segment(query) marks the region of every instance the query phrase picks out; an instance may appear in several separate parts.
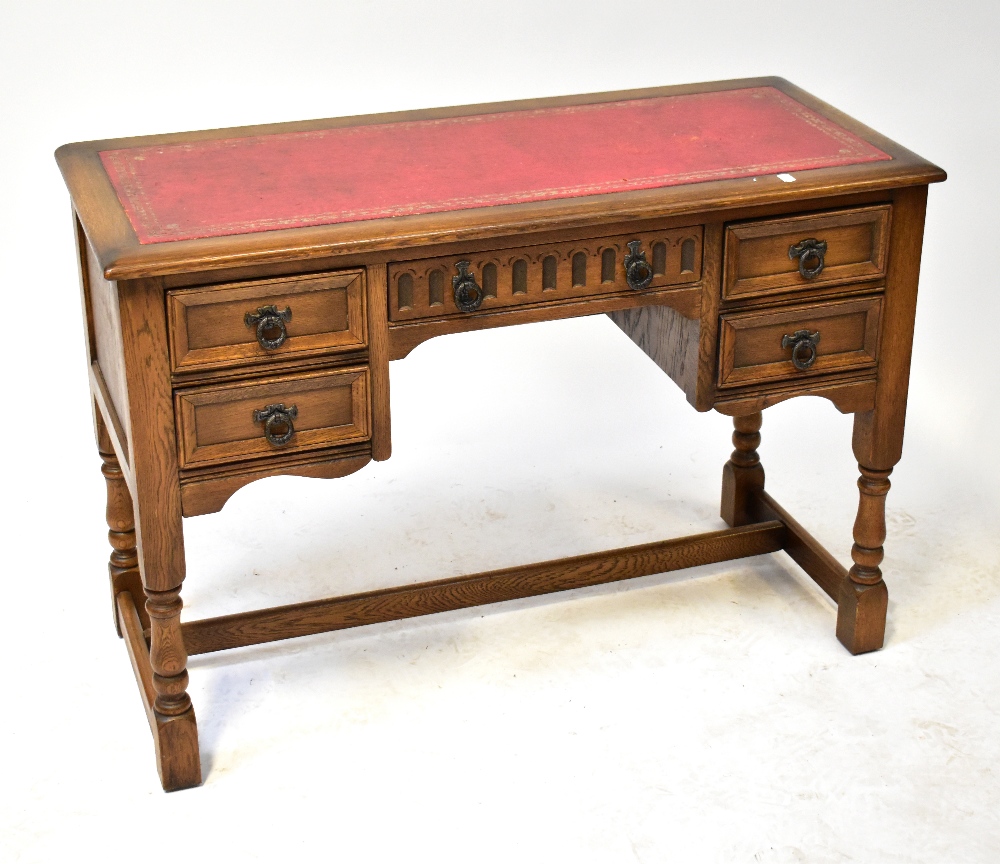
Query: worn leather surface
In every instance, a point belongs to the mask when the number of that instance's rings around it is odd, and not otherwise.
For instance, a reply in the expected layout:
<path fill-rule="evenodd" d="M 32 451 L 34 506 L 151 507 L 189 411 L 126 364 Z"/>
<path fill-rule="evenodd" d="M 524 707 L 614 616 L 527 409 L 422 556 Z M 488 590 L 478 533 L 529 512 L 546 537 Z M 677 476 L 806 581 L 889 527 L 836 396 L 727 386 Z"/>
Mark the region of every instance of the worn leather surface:
<path fill-rule="evenodd" d="M 201 141 L 102 151 L 101 159 L 142 244 L 602 194 L 886 160 L 890 156 L 770 86 L 734 90 L 532 110 Z"/>

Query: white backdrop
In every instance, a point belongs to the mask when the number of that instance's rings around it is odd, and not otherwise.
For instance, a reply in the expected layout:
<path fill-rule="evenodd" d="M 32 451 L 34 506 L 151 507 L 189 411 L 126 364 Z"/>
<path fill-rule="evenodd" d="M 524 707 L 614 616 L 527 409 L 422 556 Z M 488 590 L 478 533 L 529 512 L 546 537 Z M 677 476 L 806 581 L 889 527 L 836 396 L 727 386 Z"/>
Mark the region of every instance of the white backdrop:
<path fill-rule="evenodd" d="M 1000 8 L 994 3 L 782 2 L 492 3 L 34 2 L 0 6 L 0 259 L 4 263 L 7 376 L 6 554 L 0 858 L 59 862 L 92 847 L 106 860 L 188 860 L 509 861 L 988 862 L 1000 855 L 998 757 L 1000 583 L 997 326 L 1000 315 L 997 240 Z M 68 200 L 51 152 L 66 141 L 762 75 L 780 74 L 947 169 L 951 179 L 930 191 L 906 445 L 889 497 L 886 574 L 891 600 L 886 649 L 853 659 L 835 642 L 833 606 L 781 556 L 251 649 L 190 663 L 207 782 L 202 789 L 163 796 L 156 780 L 151 743 L 124 649 L 113 634 L 105 570 L 104 486 L 92 437 Z M 720 471 L 729 451 L 730 420 L 691 411 L 676 388 L 603 317 L 434 339 L 392 366 L 393 459 L 334 483 L 282 477 L 245 488 L 218 514 L 188 521 L 186 601 L 192 617 L 464 573 L 716 528 Z M 846 562 L 856 501 L 850 422 L 824 401 L 804 399 L 767 410 L 762 450 L 771 491 Z M 478 370 L 476 388 L 459 384 L 458 368 Z"/>

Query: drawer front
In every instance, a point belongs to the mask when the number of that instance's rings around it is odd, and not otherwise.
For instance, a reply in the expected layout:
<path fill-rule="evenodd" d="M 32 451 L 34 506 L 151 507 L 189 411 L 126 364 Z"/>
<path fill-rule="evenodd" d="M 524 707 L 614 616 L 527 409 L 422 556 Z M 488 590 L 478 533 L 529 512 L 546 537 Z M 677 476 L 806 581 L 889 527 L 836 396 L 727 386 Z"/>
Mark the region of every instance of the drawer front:
<path fill-rule="evenodd" d="M 629 242 L 637 240 L 653 275 L 645 291 L 701 280 L 703 227 L 693 227 L 548 245 L 541 245 L 400 262 L 389 265 L 390 321 L 402 321 L 486 312 L 528 304 L 631 291 L 626 276 L 626 256 L 630 254 Z M 461 274 L 457 264 L 468 261 L 467 271 L 484 294 L 480 307 L 472 311 L 462 311 L 456 302 L 453 279 Z"/>
<path fill-rule="evenodd" d="M 181 467 L 185 467 L 276 455 L 366 440 L 370 435 L 369 382 L 367 366 L 348 369 L 275 378 L 246 383 L 205 387 L 178 392 L 175 397 Z"/>
<path fill-rule="evenodd" d="M 173 370 L 178 371 L 226 367 L 267 361 L 276 358 L 363 349 L 366 344 L 364 305 L 364 276 L 362 271 L 344 272 L 238 283 L 168 292 L 168 309 Z"/>
<path fill-rule="evenodd" d="M 732 299 L 807 290 L 817 286 L 855 280 L 880 278 L 884 274 L 891 208 L 887 205 L 847 210 L 828 214 L 761 221 L 730 226 L 726 229 L 724 298 Z M 803 241 L 814 241 L 822 247 L 814 252 L 815 245 Z"/>
<path fill-rule="evenodd" d="M 822 374 L 872 367 L 876 364 L 881 298 L 869 298 L 791 307 L 763 312 L 734 313 L 721 316 L 719 382 L 722 388 L 786 379 L 807 378 Z"/>

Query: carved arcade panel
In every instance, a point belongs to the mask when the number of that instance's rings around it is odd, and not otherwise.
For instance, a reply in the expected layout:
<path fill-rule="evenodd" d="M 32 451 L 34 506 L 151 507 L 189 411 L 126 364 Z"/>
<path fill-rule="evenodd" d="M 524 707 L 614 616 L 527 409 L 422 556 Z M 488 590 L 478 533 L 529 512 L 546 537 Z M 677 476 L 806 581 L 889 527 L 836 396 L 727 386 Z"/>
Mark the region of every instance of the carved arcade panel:
<path fill-rule="evenodd" d="M 652 279 L 640 291 L 650 291 L 674 285 L 697 282 L 701 279 L 703 230 L 700 226 L 578 241 L 415 260 L 389 264 L 389 310 L 391 322 L 477 313 L 522 305 L 622 292 L 631 294 L 635 290 L 626 270 L 630 242 L 639 241 L 639 250 L 652 270 Z M 469 274 L 475 281 L 475 290 L 470 290 Z"/>

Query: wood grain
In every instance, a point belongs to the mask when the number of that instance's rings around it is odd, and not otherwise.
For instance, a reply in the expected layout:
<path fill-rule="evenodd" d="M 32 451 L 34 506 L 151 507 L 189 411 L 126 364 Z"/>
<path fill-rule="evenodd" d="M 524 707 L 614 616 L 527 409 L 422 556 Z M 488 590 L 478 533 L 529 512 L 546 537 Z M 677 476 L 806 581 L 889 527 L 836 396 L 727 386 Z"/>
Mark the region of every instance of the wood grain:
<path fill-rule="evenodd" d="M 720 321 L 719 313 L 723 272 L 722 267 L 723 223 L 710 221 L 705 230 L 705 260 L 703 271 L 697 375 L 696 380 L 694 406 L 697 410 L 704 411 L 709 409 L 715 401 L 716 389 L 716 371 L 719 360 L 718 344 Z"/>
<path fill-rule="evenodd" d="M 103 463 L 101 470 L 106 482 L 106 519 L 108 527 L 108 540 L 112 550 L 108 565 L 113 617 L 118 635 L 122 636 L 114 599 L 121 590 L 131 590 L 135 596 L 142 596 L 142 586 L 135 540 L 135 525 L 132 499 L 118 460 L 113 450 L 106 426 L 98 412 L 97 416 L 98 450 Z M 148 617 L 141 616 L 144 627 L 149 625 Z"/>
<path fill-rule="evenodd" d="M 387 267 L 383 264 L 372 264 L 367 271 L 367 297 L 369 344 L 369 371 L 371 398 L 371 455 L 376 462 L 388 459 L 391 454 L 391 433 L 389 381 L 389 342 L 387 305 L 388 289 Z"/>
<path fill-rule="evenodd" d="M 133 597 L 129 591 L 121 591 L 116 599 L 122 631 L 153 737 L 158 772 L 164 791 L 175 791 L 201 785 L 201 768 L 195 714 L 191 707 L 180 715 L 166 716 L 159 713 L 153 708 L 155 699 L 154 674 L 150 662 L 149 650 L 143 634 L 142 626 Z"/>
<path fill-rule="evenodd" d="M 803 380 L 827 373 L 870 368 L 876 363 L 879 334 L 879 317 L 882 301 L 878 296 L 754 312 L 727 313 L 721 317 L 719 385 L 724 388 L 774 380 Z M 815 360 L 809 368 L 801 371 L 791 363 L 792 349 L 783 345 L 783 337 L 801 330 L 820 333 Z"/>
<path fill-rule="evenodd" d="M 419 344 L 431 338 L 449 333 L 466 332 L 494 327 L 561 319 L 650 305 L 665 305 L 675 309 L 686 317 L 698 317 L 703 290 L 698 286 L 682 286 L 658 291 L 642 292 L 630 291 L 608 296 L 532 304 L 513 309 L 479 312 L 473 315 L 454 316 L 411 322 L 389 323 L 389 343 L 390 359 L 401 359 Z"/>
<path fill-rule="evenodd" d="M 724 394 L 726 398 L 720 398 L 713 406 L 717 412 L 730 416 L 738 416 L 761 411 L 770 406 L 791 398 L 804 395 L 825 398 L 832 402 L 841 413 L 848 414 L 869 410 L 873 407 L 875 402 L 876 382 L 874 376 L 863 380 L 811 383 L 806 392 L 798 385 L 779 387 L 772 389 L 763 389 L 758 387 L 745 395 Z"/>
<path fill-rule="evenodd" d="M 175 397 L 182 467 L 267 457 L 367 440 L 370 435 L 368 367 L 349 368 L 283 376 L 179 391 Z M 294 433 L 288 444 L 278 446 L 267 441 L 263 424 L 254 419 L 254 410 L 262 410 L 273 403 L 298 409 L 293 423 Z"/>
<path fill-rule="evenodd" d="M 782 507 L 765 491 L 765 490 L 761 489 L 756 493 L 752 505 L 753 515 L 756 520 L 778 520 L 786 527 L 784 550 L 823 590 L 830 598 L 837 602 L 839 598 L 842 585 L 848 575 L 848 570 L 813 537 Z"/>
<path fill-rule="evenodd" d="M 134 280 L 119 286 L 119 301 L 127 384 L 129 413 L 132 420 L 131 461 L 133 502 L 136 515 L 136 535 L 140 569 L 145 587 L 155 590 L 169 590 L 183 583 L 185 567 L 177 457 L 178 450 L 174 419 L 164 292 L 159 279 Z"/>
<path fill-rule="evenodd" d="M 149 649 L 144 636 L 144 630 L 133 595 L 127 591 L 121 591 L 115 597 L 121 632 L 125 642 L 146 713 L 151 725 L 154 725 L 153 704 L 155 697 L 152 680 L 152 669 L 149 662 Z"/>
<path fill-rule="evenodd" d="M 295 358 L 363 349 L 366 344 L 365 290 L 362 271 L 348 271 L 277 279 L 259 280 L 168 292 L 167 297 L 174 372 L 272 363 L 275 358 Z M 291 319 L 286 325 L 287 338 L 280 347 L 265 350 L 257 341 L 255 328 L 246 324 L 245 315 L 266 306 L 291 310 Z"/>
<path fill-rule="evenodd" d="M 883 644 L 889 594 L 878 567 L 883 555 L 885 497 L 889 487 L 888 475 L 902 454 L 909 375 L 927 194 L 927 187 L 897 190 L 893 197 L 894 225 L 890 242 L 875 405 L 872 410 L 855 415 L 853 449 L 861 472 L 859 509 L 854 531 L 855 541 L 852 551 L 854 562 L 849 579 L 843 583 L 839 600 L 837 630 L 838 639 L 854 654 L 880 649 Z"/>
<path fill-rule="evenodd" d="M 730 225 L 726 231 L 724 297 L 728 299 L 794 292 L 809 292 L 820 286 L 880 277 L 884 272 L 889 231 L 891 208 L 887 206 L 858 208 L 827 213 Z M 807 238 L 826 242 L 825 266 L 816 277 L 806 278 L 800 274 L 798 260 L 789 258 L 789 247 Z"/>
<path fill-rule="evenodd" d="M 179 628 L 180 589 L 185 573 L 185 562 L 175 428 L 171 384 L 165 294 L 161 279 L 143 279 L 118 284 L 119 308 L 131 430 L 131 463 L 138 563 L 146 596 L 151 632 L 150 663 L 154 693 L 151 724 L 161 784 L 166 791 L 198 785 L 201 781 L 196 719 L 187 694 L 186 654 Z M 140 647 L 127 638 L 133 656 Z M 129 591 L 117 596 L 130 597 Z"/>
<path fill-rule="evenodd" d="M 631 340 L 682 389 L 690 403 L 700 410 L 705 410 L 706 403 L 710 406 L 711 395 L 699 391 L 706 381 L 702 373 L 702 351 L 708 341 L 712 341 L 708 362 L 714 367 L 715 350 L 714 341 L 716 310 L 718 306 L 718 258 L 721 227 L 718 223 L 711 223 L 703 229 L 702 271 L 703 279 L 695 314 L 667 305 L 653 304 L 639 305 L 613 310 L 607 314 Z M 714 379 L 707 379 L 708 387 L 714 391 Z"/>
<path fill-rule="evenodd" d="M 181 478 L 181 496 L 184 516 L 188 517 L 218 512 L 236 491 L 252 482 L 267 477 L 285 475 L 330 479 L 346 476 L 361 469 L 371 461 L 370 449 L 366 443 L 342 446 L 329 450 L 311 451 L 256 464 L 238 463 L 234 466 L 213 467 L 207 471 L 184 471 Z"/>
<path fill-rule="evenodd" d="M 88 241 L 76 211 L 75 207 L 71 207 L 72 226 L 83 316 L 86 356 L 88 366 L 96 360 L 97 350 L 91 294 L 91 270 L 88 259 Z"/>
<path fill-rule="evenodd" d="M 753 503 L 758 494 L 764 491 L 765 475 L 757 449 L 761 440 L 760 430 L 762 423 L 762 413 L 756 412 L 749 415 L 733 417 L 734 429 L 732 436 L 734 449 L 723 470 L 720 516 L 724 521 L 733 528 L 757 521 L 753 512 Z"/>
<path fill-rule="evenodd" d="M 111 396 L 98 363 L 94 361 L 90 367 L 90 384 L 95 407 L 95 424 L 99 422 L 104 425 L 104 434 L 108 435 L 109 441 L 118 461 L 130 490 L 134 490 L 134 481 L 129 460 L 129 443 L 121 421 L 114 407 Z"/>
<path fill-rule="evenodd" d="M 107 396 L 117 419 L 117 424 L 124 434 L 123 443 L 130 442 L 130 417 L 128 399 L 128 391 L 117 284 L 104 279 L 92 250 L 87 246 L 84 251 L 86 261 L 87 287 L 86 295 L 89 300 L 89 311 L 94 349 L 92 362 L 97 364 L 106 385 Z"/>
<path fill-rule="evenodd" d="M 854 526 L 854 542 L 851 552 L 853 564 L 841 586 L 837 627 L 837 637 L 853 655 L 880 649 L 883 645 L 887 611 L 888 593 L 879 567 L 884 555 L 883 544 L 886 536 L 885 499 L 890 487 L 889 475 L 892 469 L 880 470 L 859 466 L 860 476 L 858 483 L 860 495 L 857 517 Z"/>
<path fill-rule="evenodd" d="M 876 406 L 872 411 L 856 414 L 853 437 L 853 451 L 859 463 L 874 469 L 890 469 L 901 459 L 903 443 L 910 365 L 928 187 L 898 190 L 893 197 L 893 229 L 890 241 L 885 296 L 882 310 Z"/>
<path fill-rule="evenodd" d="M 573 589 L 772 552 L 782 548 L 785 530 L 779 522 L 766 522 L 755 525 L 507 569 L 410 586 L 183 623 L 184 642 L 192 655 L 358 626 Z"/>
<path fill-rule="evenodd" d="M 702 265 L 702 226 L 594 238 L 558 243 L 450 254 L 446 256 L 394 262 L 389 265 L 390 299 L 389 317 L 392 322 L 451 315 L 473 316 L 504 308 L 566 299 L 618 294 L 632 290 L 626 281 L 624 262 L 630 241 L 637 240 L 655 274 L 647 291 L 700 281 Z M 451 282 L 460 260 L 469 261 L 469 271 L 481 287 L 487 288 L 483 270 L 492 268 L 493 293 L 488 293 L 477 312 L 464 313 L 455 304 Z M 431 276 L 445 289 L 436 297 L 432 297 Z M 519 285 L 515 274 L 519 263 L 523 269 L 524 285 Z M 551 283 L 547 285 L 544 272 L 547 262 L 552 265 Z M 400 286 L 405 279 L 407 287 L 405 303 Z M 574 271 L 576 259 L 584 265 Z"/>
<path fill-rule="evenodd" d="M 682 389 L 690 402 L 695 404 L 699 359 L 699 339 L 701 331 L 701 320 L 688 318 L 669 306 L 655 305 L 645 305 L 608 312 L 608 317 L 663 371 Z"/>
<path fill-rule="evenodd" d="M 555 224 L 526 235 L 494 233 L 490 236 L 463 236 L 414 247 L 387 248 L 349 252 L 337 250 L 324 255 L 317 254 L 306 257 L 278 258 L 235 265 L 170 273 L 163 276 L 164 286 L 170 290 L 254 279 L 313 274 L 326 271 L 366 268 L 373 264 L 389 264 L 402 258 L 435 257 L 464 254 L 532 245 L 558 244 L 571 240 L 589 240 L 597 236 L 612 236 L 641 232 L 654 232 L 722 220 L 726 223 L 815 213 L 819 210 L 881 205 L 890 197 L 885 190 L 867 192 L 842 193 L 811 199 L 757 201 L 751 196 L 725 209 L 676 214 L 669 212 L 649 215 L 638 219 L 595 219 L 575 224 Z"/>

